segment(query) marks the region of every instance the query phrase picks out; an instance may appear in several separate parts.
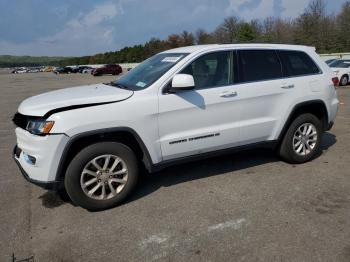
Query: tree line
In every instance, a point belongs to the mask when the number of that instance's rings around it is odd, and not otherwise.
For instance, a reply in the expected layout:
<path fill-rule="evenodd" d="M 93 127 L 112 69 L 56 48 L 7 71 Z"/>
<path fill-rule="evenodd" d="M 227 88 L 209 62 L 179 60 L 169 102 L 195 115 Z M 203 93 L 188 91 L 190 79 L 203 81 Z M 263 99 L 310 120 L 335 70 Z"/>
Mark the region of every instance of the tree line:
<path fill-rule="evenodd" d="M 51 57 L 43 56 L 39 57 L 25 56 L 0 55 L 0 68 L 13 67 L 22 67 L 20 66 L 30 67 L 43 66 L 58 65 L 63 59 L 67 59 L 68 58 L 58 57 Z"/>
<path fill-rule="evenodd" d="M 184 46 L 201 44 L 224 43 L 246 43 L 250 42 L 296 44 L 315 46 L 318 53 L 350 52 L 350 0 L 345 1 L 340 10 L 337 14 L 327 14 L 325 0 L 312 0 L 301 15 L 293 19 L 286 19 L 271 17 L 261 20 L 252 20 L 248 21 L 233 16 L 225 18 L 223 22 L 212 32 L 208 32 L 204 29 L 200 29 L 195 32 L 191 32 L 183 31 L 182 33 L 172 34 L 165 39 L 152 38 L 147 43 L 123 48 L 118 51 L 98 54 L 92 56 L 76 57 L 65 59 L 55 63 L 62 66 L 68 65 L 89 64 L 126 63 L 140 62 L 157 53 L 169 49 Z"/>
<path fill-rule="evenodd" d="M 315 46 L 318 53 L 350 52 L 350 0 L 345 1 L 338 14 L 327 14 L 325 0 L 313 0 L 301 15 L 294 19 L 286 19 L 270 17 L 263 20 L 256 20 L 246 21 L 233 16 L 225 18 L 223 22 L 212 32 L 208 32 L 201 28 L 194 33 L 185 31 L 181 33 L 168 35 L 167 39 L 162 40 L 154 37 L 144 44 L 127 47 L 115 52 L 110 52 L 89 56 L 73 58 L 61 61 L 61 65 L 78 64 L 123 63 L 140 62 L 157 53 L 168 49 L 190 45 L 220 43 L 246 43 L 250 42 L 271 43 L 298 44 L 311 46 Z"/>

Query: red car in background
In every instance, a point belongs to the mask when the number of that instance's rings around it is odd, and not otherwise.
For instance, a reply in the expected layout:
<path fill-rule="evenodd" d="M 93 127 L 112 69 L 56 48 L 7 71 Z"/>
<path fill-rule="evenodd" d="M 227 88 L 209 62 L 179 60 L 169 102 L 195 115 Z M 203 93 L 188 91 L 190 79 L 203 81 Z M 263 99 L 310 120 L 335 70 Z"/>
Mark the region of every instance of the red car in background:
<path fill-rule="evenodd" d="M 122 73 L 122 67 L 120 65 L 114 64 L 109 64 L 102 67 L 94 69 L 91 73 L 94 76 L 100 76 L 105 74 L 120 75 L 118 74 Z"/>

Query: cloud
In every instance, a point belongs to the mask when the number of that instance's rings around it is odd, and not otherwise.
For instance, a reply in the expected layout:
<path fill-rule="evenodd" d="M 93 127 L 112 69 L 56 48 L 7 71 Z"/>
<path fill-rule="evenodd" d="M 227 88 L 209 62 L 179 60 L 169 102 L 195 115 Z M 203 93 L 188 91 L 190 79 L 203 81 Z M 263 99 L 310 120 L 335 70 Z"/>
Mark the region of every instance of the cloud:
<path fill-rule="evenodd" d="M 122 8 L 119 2 L 109 2 L 94 7 L 93 9 L 85 14 L 81 13 L 67 22 L 62 30 L 50 36 L 40 37 L 29 43 L 13 43 L 5 41 L 0 41 L 0 50 L 4 53 L 19 53 L 18 50 L 24 54 L 33 53 L 36 55 L 50 55 L 55 54 L 59 55 L 63 54 L 68 56 L 72 55 L 86 55 L 104 51 L 107 49 L 117 50 L 117 46 L 113 46 L 113 38 L 114 32 L 113 19 L 117 16 L 122 14 L 123 12 Z"/>
<path fill-rule="evenodd" d="M 229 5 L 225 11 L 226 15 L 237 15 L 242 18 L 247 20 L 252 19 L 262 19 L 271 16 L 281 16 L 291 18 L 295 17 L 302 13 L 308 4 L 310 0 L 300 0 L 296 1 L 286 0 L 229 0 Z"/>
<path fill-rule="evenodd" d="M 258 1 L 250 0 L 229 0 L 229 5 L 227 9 L 225 11 L 226 15 L 237 15 L 242 18 L 247 20 L 264 18 L 269 16 L 273 16 L 274 12 L 274 1 L 272 0 L 262 0 Z"/>
<path fill-rule="evenodd" d="M 18 55 L 54 55 L 79 56 L 117 50 L 123 47 L 146 42 L 152 37 L 165 38 L 170 34 L 186 30 L 192 32 L 202 28 L 209 32 L 214 30 L 223 20 L 225 16 L 237 16 L 247 21 L 254 19 L 263 19 L 269 16 L 288 18 L 295 18 L 304 11 L 310 0 L 181 0 L 176 1 L 164 0 L 86 0 L 82 1 L 68 0 L 53 1 L 37 0 L 0 0 L 0 53 Z M 345 0 L 326 0 L 328 12 L 338 12 Z"/>
<path fill-rule="evenodd" d="M 274 16 L 276 17 L 280 17 L 283 12 L 285 11 L 285 6 L 284 8 L 282 0 L 274 0 Z"/>
<path fill-rule="evenodd" d="M 66 26 L 63 30 L 52 36 L 47 37 L 39 40 L 39 42 L 74 42 L 75 40 L 86 41 L 90 40 L 98 42 L 103 41 L 106 43 L 111 43 L 113 39 L 112 40 L 113 26 L 111 25 L 106 25 L 103 23 L 111 20 L 118 15 L 122 13 L 121 7 L 112 2 L 110 2 L 105 4 L 97 6 L 91 11 L 85 14 L 80 14 L 75 18 L 67 22 Z M 88 42 L 86 44 L 92 44 L 94 43 Z"/>
<path fill-rule="evenodd" d="M 123 13 L 122 6 L 118 3 L 116 4 L 112 2 L 95 7 L 92 11 L 91 11 L 84 15 L 79 15 L 81 16 L 67 23 L 77 26 L 75 25 L 82 26 L 88 26 L 97 25 L 105 21 L 112 19 L 117 15 Z"/>
<path fill-rule="evenodd" d="M 286 0 L 281 0 L 282 2 L 282 4 L 281 4 L 284 8 L 284 9 L 281 14 L 283 17 L 287 17 L 292 18 L 297 16 L 301 14 L 309 4 L 310 0 L 300 0 L 296 1 Z"/>

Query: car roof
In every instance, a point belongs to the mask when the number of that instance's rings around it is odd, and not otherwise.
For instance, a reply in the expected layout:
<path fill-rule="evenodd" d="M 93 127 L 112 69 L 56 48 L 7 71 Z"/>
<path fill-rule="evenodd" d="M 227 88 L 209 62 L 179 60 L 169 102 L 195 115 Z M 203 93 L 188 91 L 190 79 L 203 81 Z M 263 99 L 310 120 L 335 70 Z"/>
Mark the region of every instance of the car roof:
<path fill-rule="evenodd" d="M 259 43 L 255 43 L 257 44 L 218 44 L 202 45 L 186 46 L 168 50 L 163 52 L 164 53 L 193 53 L 213 50 L 220 49 L 242 49 L 246 48 L 253 49 L 251 48 L 264 49 L 275 49 L 296 50 L 301 50 L 303 51 L 311 49 L 315 50 L 315 48 L 314 47 L 298 45 L 273 44 Z"/>

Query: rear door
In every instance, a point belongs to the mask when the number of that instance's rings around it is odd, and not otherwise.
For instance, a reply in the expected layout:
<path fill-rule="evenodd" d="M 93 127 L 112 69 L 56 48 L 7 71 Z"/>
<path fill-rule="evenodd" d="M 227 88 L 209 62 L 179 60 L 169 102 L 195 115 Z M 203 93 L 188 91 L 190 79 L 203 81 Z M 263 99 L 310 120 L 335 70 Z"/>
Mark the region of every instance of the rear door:
<path fill-rule="evenodd" d="M 233 63 L 236 60 L 234 52 L 228 51 L 219 51 L 204 55 L 196 59 L 180 73 L 190 74 L 194 77 L 195 83 L 195 90 L 183 91 L 175 93 L 161 93 L 159 99 L 159 134 L 163 159 L 165 160 L 203 153 L 233 146 L 238 145 L 239 141 L 239 121 L 240 115 L 236 87 L 234 83 L 237 76 Z"/>
<path fill-rule="evenodd" d="M 242 144 L 250 144 L 274 139 L 277 128 L 281 120 L 281 116 L 287 109 L 294 91 L 294 84 L 293 79 L 286 81 L 283 78 L 283 71 L 281 62 L 276 50 L 268 49 L 254 50 L 251 49 L 247 50 L 238 50 L 239 77 L 239 86 L 238 91 L 241 107 L 241 116 L 240 120 L 241 130 L 241 135 L 240 137 Z"/>
<path fill-rule="evenodd" d="M 315 93 L 320 92 L 323 85 L 322 80 L 319 75 L 321 71 L 316 64 L 309 55 L 304 52 L 300 51 L 284 50 L 279 50 L 279 55 L 283 64 L 284 72 L 286 78 L 285 82 L 289 84 L 293 84 L 295 88 L 299 94 L 307 96 L 308 92 Z"/>

